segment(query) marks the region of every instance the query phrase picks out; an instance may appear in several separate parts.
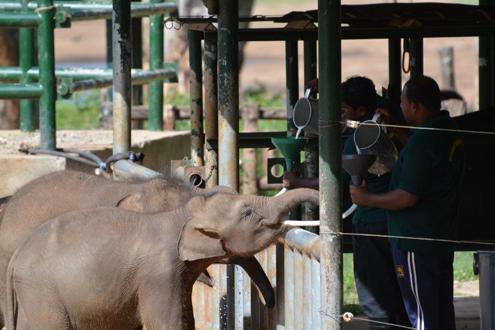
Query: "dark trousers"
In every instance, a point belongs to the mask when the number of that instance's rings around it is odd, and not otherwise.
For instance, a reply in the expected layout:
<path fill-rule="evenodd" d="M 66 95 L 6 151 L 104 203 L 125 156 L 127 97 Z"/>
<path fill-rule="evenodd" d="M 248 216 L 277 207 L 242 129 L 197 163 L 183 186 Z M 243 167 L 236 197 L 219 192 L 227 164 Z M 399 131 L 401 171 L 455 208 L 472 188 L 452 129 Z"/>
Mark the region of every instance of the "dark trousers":
<path fill-rule="evenodd" d="M 443 256 L 437 256 L 420 254 L 412 252 L 402 251 L 396 248 L 392 248 L 397 278 L 400 286 L 405 307 L 411 322 L 417 330 L 455 330 L 455 315 L 453 303 L 453 253 Z"/>
<path fill-rule="evenodd" d="M 390 247 L 387 238 L 358 236 L 353 236 L 353 252 L 355 281 L 360 304 L 366 316 L 371 320 L 409 326 L 411 326 L 404 308 L 400 291 L 395 276 L 393 260 Z M 357 224 L 353 225 L 353 231 L 357 233 L 376 234 L 387 235 L 387 229 L 386 220 L 382 222 L 367 224 Z M 376 323 L 370 323 L 370 329 L 392 329 L 392 327 L 387 326 Z"/>

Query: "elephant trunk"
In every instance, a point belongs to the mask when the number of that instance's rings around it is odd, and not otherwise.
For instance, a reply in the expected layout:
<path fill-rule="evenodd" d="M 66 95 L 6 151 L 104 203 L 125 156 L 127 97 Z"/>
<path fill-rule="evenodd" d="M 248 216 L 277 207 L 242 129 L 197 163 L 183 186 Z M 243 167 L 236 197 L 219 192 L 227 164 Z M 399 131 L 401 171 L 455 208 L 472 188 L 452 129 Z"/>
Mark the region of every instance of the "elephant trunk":
<path fill-rule="evenodd" d="M 275 293 L 270 281 L 265 273 L 263 269 L 255 257 L 232 257 L 231 262 L 242 267 L 250 277 L 258 289 L 261 293 L 265 302 L 265 306 L 272 309 L 275 305 Z"/>
<path fill-rule="evenodd" d="M 279 219 L 286 214 L 292 209 L 300 204 L 304 202 L 310 202 L 316 205 L 319 205 L 319 191 L 313 189 L 305 188 L 300 188 L 296 189 L 290 190 L 279 196 L 270 198 L 270 202 L 268 204 L 269 207 L 275 211 L 275 216 Z"/>

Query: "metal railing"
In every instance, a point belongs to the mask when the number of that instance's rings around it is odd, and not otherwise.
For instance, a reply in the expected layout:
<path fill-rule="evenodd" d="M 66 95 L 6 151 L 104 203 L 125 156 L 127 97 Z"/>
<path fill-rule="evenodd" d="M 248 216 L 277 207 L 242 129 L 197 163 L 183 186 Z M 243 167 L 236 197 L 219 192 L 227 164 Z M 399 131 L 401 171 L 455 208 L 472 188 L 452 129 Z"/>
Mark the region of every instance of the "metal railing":
<path fill-rule="evenodd" d="M 56 143 L 55 104 L 57 93 L 63 97 L 69 97 L 73 92 L 90 89 L 107 88 L 113 84 L 112 70 L 91 70 L 80 68 L 55 68 L 54 45 L 54 29 L 70 27 L 72 22 L 85 20 L 112 19 L 113 4 L 96 4 L 77 1 L 62 1 L 44 0 L 32 1 L 0 2 L 0 27 L 19 27 L 19 67 L 0 67 L 0 81 L 7 82 L 0 84 L 0 98 L 11 99 L 20 99 L 20 128 L 24 131 L 31 131 L 35 130 L 34 103 L 31 99 L 39 99 L 40 117 L 40 147 L 44 149 L 55 149 Z M 163 93 L 162 82 L 177 81 L 176 66 L 163 63 L 163 15 L 177 9 L 176 3 L 153 0 L 149 3 L 132 3 L 131 8 L 131 17 L 139 17 L 150 16 L 150 70 L 133 70 L 131 77 L 133 85 L 150 84 L 149 95 L 150 118 L 150 129 L 159 130 L 162 126 Z M 34 43 L 34 33 L 37 29 L 39 67 L 34 67 L 36 50 Z"/>
<path fill-rule="evenodd" d="M 251 284 L 249 277 L 236 267 L 236 276 L 241 275 L 241 281 L 236 281 L 236 294 L 234 323 L 236 329 L 320 329 L 320 267 L 319 263 L 320 245 L 320 239 L 318 235 L 299 228 L 295 228 L 288 231 L 284 238 L 280 239 L 279 244 L 271 246 L 256 256 L 271 282 L 276 292 L 276 307 L 272 310 L 265 308 L 256 290 Z M 227 329 L 227 317 L 224 313 L 225 297 L 220 293 L 225 291 L 218 276 L 221 272 L 223 265 L 213 265 L 208 269 L 214 280 L 214 288 L 209 288 L 201 284 L 196 284 L 193 290 L 193 303 L 196 328 L 205 329 Z"/>

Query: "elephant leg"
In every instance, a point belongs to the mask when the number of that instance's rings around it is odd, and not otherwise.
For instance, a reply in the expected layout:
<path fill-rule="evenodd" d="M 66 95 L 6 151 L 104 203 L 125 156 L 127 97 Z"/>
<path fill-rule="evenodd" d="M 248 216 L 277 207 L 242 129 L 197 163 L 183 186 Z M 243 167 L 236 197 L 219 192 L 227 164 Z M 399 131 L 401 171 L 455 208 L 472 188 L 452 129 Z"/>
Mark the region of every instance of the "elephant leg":
<path fill-rule="evenodd" d="M 70 329 L 70 322 L 66 314 L 63 306 L 58 300 L 53 293 L 48 290 L 38 290 L 32 287 L 24 289 L 17 290 L 18 310 L 17 322 L 19 325 L 17 329 L 29 329 L 34 330 L 38 329 L 42 330 L 47 329 L 62 330 L 66 330 Z M 25 328 L 20 328 L 21 325 L 25 325 Z"/>
<path fill-rule="evenodd" d="M 143 329 L 149 330 L 166 329 L 194 329 L 194 321 L 192 321 L 192 326 L 185 325 L 183 321 L 182 312 L 183 308 L 179 282 L 174 283 L 166 283 L 162 280 L 149 281 L 145 284 L 140 286 L 139 293 L 139 312 L 143 325 Z"/>

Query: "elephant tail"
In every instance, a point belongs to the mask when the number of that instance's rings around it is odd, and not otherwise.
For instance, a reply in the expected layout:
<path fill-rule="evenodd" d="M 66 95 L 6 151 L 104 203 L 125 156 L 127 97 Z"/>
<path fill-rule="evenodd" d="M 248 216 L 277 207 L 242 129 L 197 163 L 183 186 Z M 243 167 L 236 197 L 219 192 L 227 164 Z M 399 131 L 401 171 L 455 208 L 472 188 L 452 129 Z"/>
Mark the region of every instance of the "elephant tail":
<path fill-rule="evenodd" d="M 17 298 L 15 291 L 14 284 L 14 265 L 18 250 L 16 250 L 14 254 L 10 260 L 7 271 L 6 296 L 6 300 L 2 303 L 6 304 L 4 319 L 5 323 L 6 330 L 16 330 L 17 326 L 18 303 Z"/>

